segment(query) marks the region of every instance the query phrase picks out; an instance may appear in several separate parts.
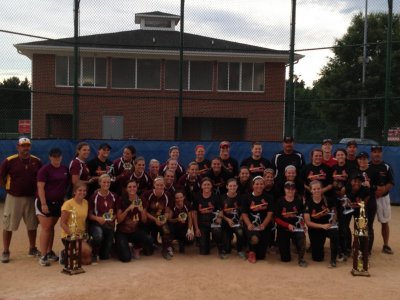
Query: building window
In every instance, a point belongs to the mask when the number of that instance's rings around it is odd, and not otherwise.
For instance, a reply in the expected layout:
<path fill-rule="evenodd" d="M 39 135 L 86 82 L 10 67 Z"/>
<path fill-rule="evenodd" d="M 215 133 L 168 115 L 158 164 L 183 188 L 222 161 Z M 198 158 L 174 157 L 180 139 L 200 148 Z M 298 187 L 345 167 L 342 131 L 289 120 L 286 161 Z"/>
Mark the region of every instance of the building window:
<path fill-rule="evenodd" d="M 160 60 L 147 60 L 137 59 L 137 88 L 152 89 L 160 89 Z"/>
<path fill-rule="evenodd" d="M 213 63 L 210 61 L 190 61 L 189 74 L 190 74 L 189 87 L 190 90 L 212 90 L 213 68 Z"/>
<path fill-rule="evenodd" d="M 218 62 L 218 90 L 223 91 L 264 91 L 264 63 L 236 63 Z"/>
<path fill-rule="evenodd" d="M 136 63 L 135 59 L 112 58 L 112 87 L 117 88 L 135 88 L 135 75 Z"/>
<path fill-rule="evenodd" d="M 106 86 L 106 58 L 83 57 L 80 59 L 80 63 L 78 71 L 78 85 L 81 86 L 102 87 Z M 56 56 L 56 85 L 65 86 L 73 86 L 74 82 L 74 61 L 73 57 L 61 56 Z"/>
<path fill-rule="evenodd" d="M 175 90 L 179 89 L 179 61 L 176 61 L 168 60 L 166 61 L 165 62 L 165 88 L 167 89 L 171 89 Z M 183 89 L 186 90 L 188 89 L 188 62 L 184 60 L 183 71 Z"/>
<path fill-rule="evenodd" d="M 144 20 L 145 26 L 145 27 L 160 28 L 171 28 L 171 20 L 167 19 L 153 19 L 147 18 Z"/>

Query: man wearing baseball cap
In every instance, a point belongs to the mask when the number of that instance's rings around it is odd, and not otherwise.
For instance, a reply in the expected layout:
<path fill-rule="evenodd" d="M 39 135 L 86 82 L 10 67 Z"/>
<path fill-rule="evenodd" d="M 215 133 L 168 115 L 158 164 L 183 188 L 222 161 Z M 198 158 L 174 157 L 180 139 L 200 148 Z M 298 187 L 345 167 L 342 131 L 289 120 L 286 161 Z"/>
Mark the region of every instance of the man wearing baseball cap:
<path fill-rule="evenodd" d="M 285 136 L 282 141 L 282 150 L 274 154 L 271 160 L 272 165 L 276 171 L 275 177 L 276 177 L 278 181 L 283 181 L 284 177 L 285 169 L 287 166 L 291 165 L 295 166 L 298 174 L 299 174 L 301 170 L 305 165 L 305 160 L 304 156 L 301 152 L 294 150 L 294 138 L 291 136 Z"/>
<path fill-rule="evenodd" d="M 30 246 L 28 256 L 40 256 L 40 253 L 36 247 L 36 237 L 38 222 L 35 212 L 34 202 L 34 198 L 36 191 L 37 174 L 42 165 L 40 159 L 30 154 L 31 146 L 31 142 L 27 137 L 23 137 L 18 140 L 17 147 L 17 153 L 6 158 L 0 165 L 0 186 L 4 187 L 7 193 L 4 207 L 3 224 L 3 244 L 4 248 L 1 259 L 2 263 L 8 263 L 10 259 L 10 253 L 9 249 L 13 231 L 17 231 L 22 217 L 27 227 Z"/>
<path fill-rule="evenodd" d="M 370 168 L 376 171 L 379 175 L 379 179 L 377 188 L 375 192 L 376 199 L 377 205 L 377 218 L 381 225 L 381 231 L 383 239 L 384 244 L 382 250 L 383 253 L 388 254 L 393 254 L 393 251 L 389 245 L 389 222 L 391 218 L 391 213 L 390 198 L 389 193 L 391 189 L 394 185 L 394 179 L 392 167 L 387 163 L 383 161 L 383 156 L 382 147 L 374 144 L 371 148 L 371 159 L 369 164 Z"/>

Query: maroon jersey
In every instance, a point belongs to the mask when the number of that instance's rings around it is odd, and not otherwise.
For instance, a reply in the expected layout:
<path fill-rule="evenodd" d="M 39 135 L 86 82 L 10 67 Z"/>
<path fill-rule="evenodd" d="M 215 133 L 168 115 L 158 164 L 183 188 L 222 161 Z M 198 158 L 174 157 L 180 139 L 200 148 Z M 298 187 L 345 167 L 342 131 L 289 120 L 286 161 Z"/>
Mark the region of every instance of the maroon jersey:
<path fill-rule="evenodd" d="M 23 196 L 31 197 L 35 196 L 36 190 L 37 174 L 39 170 L 42 166 L 40 159 L 32 155 L 25 159 L 20 158 L 17 153 L 6 158 L 2 163 L 0 167 L 0 177 L 3 183 L 7 193 L 16 197 L 25 197 Z"/>
<path fill-rule="evenodd" d="M 133 172 L 129 179 L 130 180 L 135 180 L 137 184 L 137 193 L 138 195 L 142 195 L 145 191 L 151 190 L 153 184 L 151 178 L 145 173 L 147 172 L 143 172 L 140 176 L 136 176 L 135 172 L 134 174 Z"/>
<path fill-rule="evenodd" d="M 124 220 L 123 220 L 117 224 L 117 231 L 119 231 L 125 233 L 131 233 L 137 231 L 140 227 L 142 223 L 142 220 L 141 213 L 138 208 L 139 207 L 135 207 L 132 211 L 128 211 Z M 119 211 L 123 212 L 132 204 L 129 200 L 122 197 L 119 197 L 116 202 L 116 210 L 121 210 Z"/>
<path fill-rule="evenodd" d="M 107 213 L 111 213 L 109 214 L 115 215 L 116 210 L 115 209 L 116 196 L 111 192 L 109 192 L 106 196 L 102 196 L 99 191 L 97 191 L 90 197 L 89 202 L 89 212 L 94 215 L 97 216 L 102 217 Z"/>
<path fill-rule="evenodd" d="M 88 167 L 85 162 L 76 157 L 70 162 L 69 168 L 69 172 L 71 176 L 74 175 L 78 175 L 80 180 L 84 181 L 88 181 L 89 179 L 89 171 Z"/>
<path fill-rule="evenodd" d="M 45 193 L 46 201 L 51 202 L 56 202 L 63 203 L 69 183 L 69 175 L 68 168 L 62 165 L 59 167 L 55 167 L 51 164 L 47 164 L 40 169 L 37 176 L 37 181 L 46 183 L 44 187 Z"/>
<path fill-rule="evenodd" d="M 113 165 L 114 174 L 116 178 L 116 182 L 120 187 L 124 187 L 128 181 L 134 170 L 134 166 L 133 161 L 127 162 L 124 161 L 122 157 L 118 158 L 118 159 L 114 160 Z"/>
<path fill-rule="evenodd" d="M 157 197 L 154 193 L 154 191 L 146 191 L 143 195 L 142 200 L 143 198 L 143 206 L 147 211 L 147 212 L 156 217 L 157 216 L 164 214 L 167 207 L 173 205 L 170 196 L 166 193 L 165 192 L 159 197 Z"/>

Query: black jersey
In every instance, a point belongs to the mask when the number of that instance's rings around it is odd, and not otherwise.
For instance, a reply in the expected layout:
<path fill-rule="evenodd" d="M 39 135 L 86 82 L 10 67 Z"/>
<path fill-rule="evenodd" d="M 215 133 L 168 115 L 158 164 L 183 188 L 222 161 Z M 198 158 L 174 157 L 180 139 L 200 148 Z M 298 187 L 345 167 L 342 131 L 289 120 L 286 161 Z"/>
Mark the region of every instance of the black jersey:
<path fill-rule="evenodd" d="M 329 214 L 332 210 L 328 207 L 327 202 L 324 198 L 318 203 L 314 202 L 310 197 L 306 202 L 305 210 L 305 214 L 309 214 L 310 216 L 310 220 L 315 223 L 320 224 L 328 224 L 331 217 Z"/>
<path fill-rule="evenodd" d="M 370 162 L 369 167 L 371 170 L 375 170 L 373 171 L 378 174 L 378 185 L 384 184 L 382 185 L 390 184 L 394 185 L 394 179 L 393 170 L 391 167 L 388 163 L 382 162 L 378 164 L 374 164 Z M 387 196 L 387 193 L 384 195 L 383 196 Z"/>
<path fill-rule="evenodd" d="M 221 196 L 221 205 L 223 213 L 226 218 L 232 219 L 235 223 L 239 223 L 240 216 L 241 212 L 241 197 L 238 193 L 235 197 L 231 198 L 226 194 L 225 194 Z"/>
<path fill-rule="evenodd" d="M 204 159 L 204 160 L 200 162 L 195 162 L 197 163 L 199 168 L 198 173 L 198 174 L 202 176 L 209 170 L 211 166 L 211 162 L 207 159 Z"/>
<path fill-rule="evenodd" d="M 229 159 L 222 159 L 221 157 L 222 164 L 225 169 L 229 172 L 231 173 L 231 177 L 233 177 L 237 176 L 239 171 L 238 167 L 238 163 L 237 160 L 231 157 L 227 158 Z"/>
<path fill-rule="evenodd" d="M 273 166 L 276 171 L 276 173 L 275 177 L 279 179 L 283 178 L 285 172 L 285 168 L 290 165 L 292 165 L 296 167 L 298 175 L 302 168 L 304 167 L 305 163 L 304 155 L 300 152 L 294 150 L 291 154 L 285 154 L 283 150 L 279 152 L 273 155 L 271 162 Z"/>
<path fill-rule="evenodd" d="M 337 164 L 333 166 L 332 167 L 332 174 L 333 186 L 333 190 L 337 193 L 344 187 L 345 187 L 348 181 L 351 171 L 347 165 L 347 164 L 340 166 Z"/>
<path fill-rule="evenodd" d="M 278 228 L 283 228 L 287 229 L 289 224 L 296 226 L 296 224 L 301 219 L 304 212 L 303 200 L 298 197 L 296 197 L 293 201 L 289 202 L 283 197 L 277 201 L 275 212 L 275 220 L 278 225 Z"/>
<path fill-rule="evenodd" d="M 256 196 L 252 193 L 244 196 L 242 203 L 242 213 L 246 213 L 251 223 L 252 223 L 256 226 L 260 225 L 264 221 L 268 214 L 268 212 L 274 212 L 273 202 L 273 198 L 271 196 L 264 193 L 259 196 Z"/>
<path fill-rule="evenodd" d="M 231 173 L 224 168 L 221 168 L 221 173 L 217 174 L 211 169 L 206 173 L 204 177 L 207 177 L 211 179 L 213 183 L 214 192 L 218 194 L 223 194 L 227 192 L 226 185 L 227 180 L 233 177 Z"/>
<path fill-rule="evenodd" d="M 257 176 L 263 176 L 263 173 L 265 169 L 270 168 L 274 169 L 274 167 L 271 162 L 270 162 L 266 159 L 263 157 L 256 159 L 250 156 L 251 157 L 249 157 L 242 161 L 241 166 L 245 166 L 249 168 L 250 174 L 251 174 L 253 178 Z"/>
<path fill-rule="evenodd" d="M 217 212 L 221 210 L 219 197 L 215 194 L 213 194 L 208 198 L 204 198 L 201 193 L 198 193 L 194 198 L 193 209 L 198 212 L 197 213 L 197 218 L 199 226 L 200 225 L 207 225 L 205 226 L 211 225 L 212 221 L 215 217 Z"/>

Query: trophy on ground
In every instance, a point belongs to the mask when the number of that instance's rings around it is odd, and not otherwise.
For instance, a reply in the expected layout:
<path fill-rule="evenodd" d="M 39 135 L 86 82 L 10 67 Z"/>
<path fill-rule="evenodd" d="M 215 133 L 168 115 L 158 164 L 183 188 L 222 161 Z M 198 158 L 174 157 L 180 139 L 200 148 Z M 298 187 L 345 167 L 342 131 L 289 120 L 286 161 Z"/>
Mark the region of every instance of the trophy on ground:
<path fill-rule="evenodd" d="M 368 248 L 368 230 L 367 223 L 368 225 L 368 220 L 365 213 L 365 204 L 363 200 L 358 204 L 360 208 L 359 217 L 355 218 L 354 227 L 355 227 L 354 231 L 353 254 L 353 268 L 350 273 L 354 276 L 370 276 L 368 269 L 369 268 L 368 257 L 369 253 Z"/>
<path fill-rule="evenodd" d="M 219 217 L 220 211 L 218 210 L 214 212 L 211 213 L 214 215 L 214 216 L 211 223 L 211 228 L 220 228 L 221 226 L 221 222 L 218 223 L 217 220 Z"/>
<path fill-rule="evenodd" d="M 293 232 L 303 232 L 305 231 L 304 226 L 304 220 L 302 214 L 296 216 L 297 220 L 297 222 L 295 224 L 295 229 L 294 227 Z"/>
<path fill-rule="evenodd" d="M 64 266 L 62 273 L 73 275 L 82 273 L 86 272 L 81 268 L 82 262 L 82 233 L 78 232 L 77 215 L 75 208 L 70 209 L 70 217 L 68 226 L 70 230 L 70 234 L 62 240 L 64 241 L 65 247 L 64 251 L 65 255 Z"/>

